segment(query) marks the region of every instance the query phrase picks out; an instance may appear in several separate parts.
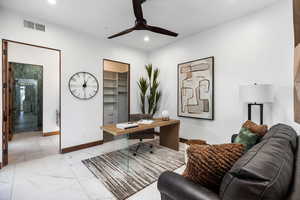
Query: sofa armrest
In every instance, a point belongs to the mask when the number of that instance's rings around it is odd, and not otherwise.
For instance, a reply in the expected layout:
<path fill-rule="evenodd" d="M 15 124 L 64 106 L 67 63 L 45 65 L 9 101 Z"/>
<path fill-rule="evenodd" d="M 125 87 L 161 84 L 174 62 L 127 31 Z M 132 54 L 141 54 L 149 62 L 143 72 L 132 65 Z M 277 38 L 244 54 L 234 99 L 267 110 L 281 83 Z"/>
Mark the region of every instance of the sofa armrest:
<path fill-rule="evenodd" d="M 168 199 L 177 200 L 220 200 L 219 196 L 211 191 L 205 188 L 200 185 L 196 184 L 180 175 L 173 172 L 167 171 L 160 175 L 160 176 L 158 180 L 158 188 L 162 195 L 163 196 L 167 196 L 170 198 Z"/>

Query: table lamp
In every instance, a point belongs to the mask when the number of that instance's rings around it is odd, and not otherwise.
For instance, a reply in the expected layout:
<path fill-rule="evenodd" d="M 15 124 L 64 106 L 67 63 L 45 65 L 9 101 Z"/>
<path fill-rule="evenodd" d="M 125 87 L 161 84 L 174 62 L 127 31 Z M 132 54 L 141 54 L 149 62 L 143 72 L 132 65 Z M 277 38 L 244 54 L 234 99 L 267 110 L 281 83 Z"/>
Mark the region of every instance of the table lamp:
<path fill-rule="evenodd" d="M 252 106 L 259 106 L 260 108 L 260 124 L 263 124 L 263 108 L 265 103 L 271 103 L 274 101 L 274 97 L 273 86 L 269 84 L 258 84 L 256 83 L 252 85 L 244 85 L 240 86 L 240 97 L 243 102 L 248 104 L 248 120 L 251 120 L 252 108 Z"/>

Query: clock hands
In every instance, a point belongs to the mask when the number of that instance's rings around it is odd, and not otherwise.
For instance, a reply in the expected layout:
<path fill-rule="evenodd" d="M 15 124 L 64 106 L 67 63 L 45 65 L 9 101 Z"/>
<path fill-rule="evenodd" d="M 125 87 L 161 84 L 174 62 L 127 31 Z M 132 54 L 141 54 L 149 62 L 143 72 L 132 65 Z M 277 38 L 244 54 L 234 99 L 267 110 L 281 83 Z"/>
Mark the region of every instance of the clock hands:
<path fill-rule="evenodd" d="M 82 86 L 85 90 L 87 86 L 87 81 L 86 80 Z"/>
<path fill-rule="evenodd" d="M 88 80 L 92 77 L 88 77 L 86 80 L 86 76 L 85 74 L 84 79 L 83 87 L 85 90 L 88 86 L 87 84 Z"/>

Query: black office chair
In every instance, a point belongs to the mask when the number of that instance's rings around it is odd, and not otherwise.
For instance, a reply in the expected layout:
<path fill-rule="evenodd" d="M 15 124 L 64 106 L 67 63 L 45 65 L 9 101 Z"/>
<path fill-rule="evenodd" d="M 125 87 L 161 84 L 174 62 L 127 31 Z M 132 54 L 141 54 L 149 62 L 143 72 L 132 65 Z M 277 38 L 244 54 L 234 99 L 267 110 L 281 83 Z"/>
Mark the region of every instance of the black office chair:
<path fill-rule="evenodd" d="M 138 152 L 139 149 L 143 146 L 147 146 L 144 142 L 143 144 L 143 139 L 154 139 L 155 137 L 155 133 L 154 129 L 151 129 L 147 130 L 134 133 L 129 135 L 129 139 L 138 139 L 140 140 L 137 146 L 134 151 L 133 155 L 136 156 Z M 142 119 L 151 119 L 152 117 L 151 115 L 147 114 L 130 114 L 130 121 L 132 122 L 136 122 Z M 150 149 L 150 153 L 153 153 L 153 145 L 151 144 L 149 145 Z"/>

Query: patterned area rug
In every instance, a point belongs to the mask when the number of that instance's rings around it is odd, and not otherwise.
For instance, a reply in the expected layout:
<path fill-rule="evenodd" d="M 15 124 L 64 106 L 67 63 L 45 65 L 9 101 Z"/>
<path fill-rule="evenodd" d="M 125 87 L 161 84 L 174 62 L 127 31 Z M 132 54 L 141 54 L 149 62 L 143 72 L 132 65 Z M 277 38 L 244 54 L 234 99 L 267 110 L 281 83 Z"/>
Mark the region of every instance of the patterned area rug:
<path fill-rule="evenodd" d="M 176 151 L 159 145 L 157 140 L 155 140 L 147 143 L 153 143 L 154 154 L 150 154 L 148 148 L 141 148 L 137 156 L 135 157 L 125 149 L 108 153 L 82 161 L 85 166 L 104 184 L 109 191 L 111 191 L 118 200 L 123 200 L 129 197 L 158 180 L 159 175 L 166 170 L 172 171 L 184 165 L 184 151 L 181 146 L 180 151 Z M 126 159 L 129 157 L 129 169 L 128 171 Z M 133 149 L 137 145 L 132 145 L 129 149 Z"/>

